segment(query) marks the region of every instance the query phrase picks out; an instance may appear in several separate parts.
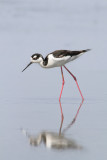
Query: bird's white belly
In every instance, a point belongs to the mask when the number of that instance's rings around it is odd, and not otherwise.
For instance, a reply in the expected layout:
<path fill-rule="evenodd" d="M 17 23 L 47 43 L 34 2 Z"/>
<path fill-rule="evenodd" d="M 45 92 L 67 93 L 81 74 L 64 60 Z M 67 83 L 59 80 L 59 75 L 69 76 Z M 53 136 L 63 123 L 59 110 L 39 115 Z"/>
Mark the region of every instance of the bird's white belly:
<path fill-rule="evenodd" d="M 62 66 L 72 60 L 69 60 L 72 58 L 69 56 L 60 58 L 56 58 L 51 55 L 50 54 L 48 58 L 48 62 L 47 66 L 43 66 L 46 68 L 49 68 L 58 67 Z"/>

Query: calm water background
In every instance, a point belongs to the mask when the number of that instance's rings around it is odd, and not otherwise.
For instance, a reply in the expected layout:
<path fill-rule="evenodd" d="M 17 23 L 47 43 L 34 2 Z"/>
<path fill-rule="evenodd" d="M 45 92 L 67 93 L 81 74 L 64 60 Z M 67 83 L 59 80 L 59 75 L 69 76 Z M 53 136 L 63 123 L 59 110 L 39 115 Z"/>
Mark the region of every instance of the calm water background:
<path fill-rule="evenodd" d="M 75 0 L 77 1 L 69 0 L 32 0 L 0 0 L 0 79 L 0 159 L 3 160 L 9 159 L 13 160 L 34 159 L 80 159 L 85 160 L 94 159 L 98 160 L 103 159 L 103 160 L 107 159 L 107 50 L 107 1 L 103 0 Z M 76 75 L 85 99 L 76 121 L 74 125 L 66 131 L 66 136 L 75 140 L 79 144 L 83 145 L 83 150 L 80 151 L 76 150 L 56 150 L 48 149 L 42 144 L 38 147 L 32 147 L 30 146 L 27 138 L 21 133 L 20 128 L 25 128 L 31 133 L 36 135 L 37 134 L 44 130 L 58 133 L 61 119 L 60 110 L 58 99 L 61 87 L 61 81 L 60 68 L 56 68 L 47 70 L 40 68 L 40 66 L 36 64 L 32 65 L 23 73 L 21 73 L 22 69 L 29 63 L 30 56 L 36 52 L 43 54 L 43 56 L 57 49 L 69 49 L 71 50 L 86 49 L 91 47 L 92 51 L 88 52 L 72 63 L 67 64 L 67 67 Z M 81 98 L 79 94 L 74 81 L 64 69 L 65 82 L 64 91 L 62 97 L 62 105 L 64 116 L 63 128 L 67 126 L 72 121 L 81 102 Z"/>

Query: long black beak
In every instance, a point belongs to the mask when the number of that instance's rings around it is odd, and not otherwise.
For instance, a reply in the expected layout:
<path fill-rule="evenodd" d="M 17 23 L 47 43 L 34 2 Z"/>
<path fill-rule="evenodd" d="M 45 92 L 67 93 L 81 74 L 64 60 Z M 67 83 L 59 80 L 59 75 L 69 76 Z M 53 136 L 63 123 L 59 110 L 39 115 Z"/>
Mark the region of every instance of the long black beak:
<path fill-rule="evenodd" d="M 22 71 L 22 72 L 29 67 L 32 63 L 31 61 Z"/>

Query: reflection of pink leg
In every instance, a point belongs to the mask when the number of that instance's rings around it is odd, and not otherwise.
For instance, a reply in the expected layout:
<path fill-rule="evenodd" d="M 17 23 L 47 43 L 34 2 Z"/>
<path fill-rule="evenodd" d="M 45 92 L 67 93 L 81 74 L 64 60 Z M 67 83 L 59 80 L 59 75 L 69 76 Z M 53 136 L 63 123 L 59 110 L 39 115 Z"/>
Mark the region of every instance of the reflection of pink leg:
<path fill-rule="evenodd" d="M 62 109 L 61 102 L 59 100 L 61 112 L 61 116 L 62 122 L 64 118 Z"/>
<path fill-rule="evenodd" d="M 81 102 L 79 107 L 77 111 L 75 116 L 70 124 L 64 129 L 63 128 L 63 133 L 69 129 L 75 122 L 79 113 L 79 112 L 84 101 L 83 99 L 82 102 Z"/>
<path fill-rule="evenodd" d="M 61 69 L 62 79 L 62 86 L 59 99 L 60 107 L 61 111 L 61 115 L 62 119 L 64 118 L 63 116 L 62 105 L 61 107 L 61 102 L 60 102 L 63 89 L 65 81 L 64 80 L 63 72 L 62 67 L 61 65 Z"/>
<path fill-rule="evenodd" d="M 84 99 L 84 98 L 80 89 L 76 78 L 67 68 L 67 67 L 64 66 L 64 67 L 70 74 L 74 79 L 78 88 L 79 91 L 82 98 L 83 101 Z"/>
<path fill-rule="evenodd" d="M 60 103 L 61 115 L 61 122 L 59 131 L 59 135 L 61 135 L 61 132 L 63 121 L 64 118 L 62 110 L 61 102 L 58 103 Z"/>
<path fill-rule="evenodd" d="M 75 116 L 70 125 L 73 125 L 76 120 L 79 113 L 81 107 L 84 101 L 83 99 L 82 102 L 81 102 L 79 107 L 77 111 Z"/>

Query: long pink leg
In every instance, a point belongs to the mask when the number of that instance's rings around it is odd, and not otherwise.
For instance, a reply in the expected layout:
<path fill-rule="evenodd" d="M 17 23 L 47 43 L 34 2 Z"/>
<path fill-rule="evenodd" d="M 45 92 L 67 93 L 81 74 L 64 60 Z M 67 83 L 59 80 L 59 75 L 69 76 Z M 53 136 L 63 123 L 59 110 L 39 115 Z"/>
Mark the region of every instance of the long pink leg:
<path fill-rule="evenodd" d="M 63 72 L 62 67 L 61 65 L 61 69 L 62 79 L 62 86 L 59 99 L 60 106 L 61 112 L 62 121 L 63 121 L 63 117 L 64 118 L 62 109 L 61 102 L 60 102 L 63 89 L 65 81 L 64 80 Z"/>
<path fill-rule="evenodd" d="M 61 65 L 61 69 L 62 79 L 62 86 L 60 94 L 59 101 L 60 102 L 61 97 L 64 85 L 65 82 L 64 79 L 62 67 Z"/>
<path fill-rule="evenodd" d="M 70 74 L 74 79 L 78 88 L 79 91 L 82 98 L 83 101 L 84 99 L 84 98 L 80 89 L 76 78 L 67 68 L 67 67 L 64 66 L 64 67 Z"/>

